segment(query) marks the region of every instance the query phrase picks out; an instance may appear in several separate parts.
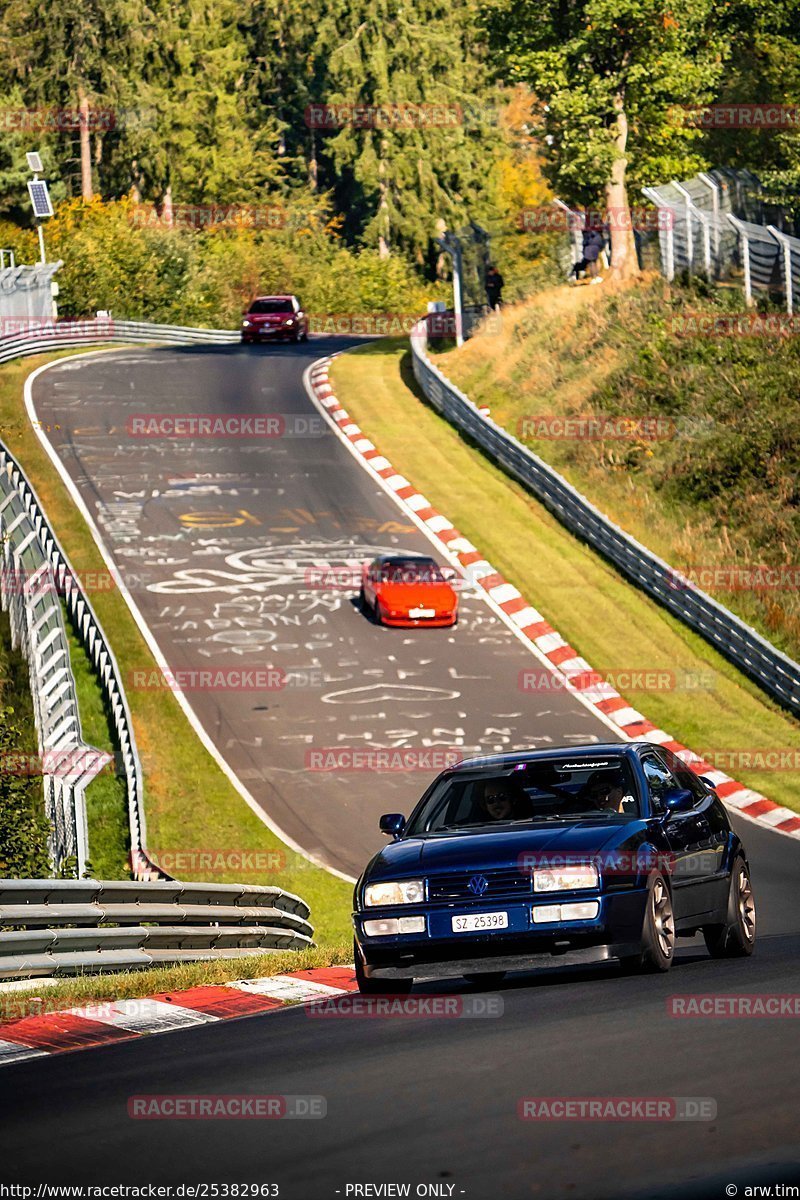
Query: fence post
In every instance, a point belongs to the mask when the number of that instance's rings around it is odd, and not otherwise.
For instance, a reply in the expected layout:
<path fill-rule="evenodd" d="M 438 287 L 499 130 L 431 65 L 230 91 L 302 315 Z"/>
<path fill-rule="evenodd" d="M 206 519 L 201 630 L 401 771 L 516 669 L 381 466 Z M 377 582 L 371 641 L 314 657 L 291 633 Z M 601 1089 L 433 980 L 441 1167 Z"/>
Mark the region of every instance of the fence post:
<path fill-rule="evenodd" d="M 716 259 L 719 259 L 720 232 L 719 227 L 720 210 L 719 197 L 719 186 L 708 174 L 700 172 L 698 175 L 699 180 L 711 190 L 712 212 L 714 231 L 714 254 Z"/>
<path fill-rule="evenodd" d="M 670 213 L 670 218 L 666 229 L 662 230 L 659 224 L 659 234 L 666 233 L 665 246 L 665 260 L 662 264 L 665 277 L 671 283 L 674 279 L 674 210 L 664 204 L 655 188 L 643 187 L 642 193 L 653 202 L 658 210 Z"/>
<path fill-rule="evenodd" d="M 685 203 L 687 231 L 687 249 L 688 271 L 692 272 L 694 253 L 694 244 L 692 222 L 693 206 L 690 194 L 679 182 L 672 180 L 671 183 L 684 199 Z"/>
<path fill-rule="evenodd" d="M 791 252 L 791 245 L 787 237 L 774 226 L 769 225 L 767 228 L 769 232 L 778 242 L 781 248 L 786 297 L 786 307 L 788 315 L 793 315 L 793 286 Z"/>
<path fill-rule="evenodd" d="M 733 226 L 741 240 L 743 248 L 744 286 L 746 303 L 748 307 L 752 305 L 752 287 L 749 252 L 749 241 L 743 224 L 731 214 L 726 214 L 728 222 Z"/>

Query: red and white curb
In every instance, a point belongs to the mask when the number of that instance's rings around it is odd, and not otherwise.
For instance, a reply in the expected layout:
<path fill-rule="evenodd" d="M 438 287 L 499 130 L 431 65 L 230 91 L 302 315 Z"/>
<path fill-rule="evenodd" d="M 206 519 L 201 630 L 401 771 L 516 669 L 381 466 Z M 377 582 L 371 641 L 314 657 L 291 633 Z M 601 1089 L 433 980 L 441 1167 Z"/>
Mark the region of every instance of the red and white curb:
<path fill-rule="evenodd" d="M 316 361 L 306 374 L 308 392 L 346 443 L 398 504 L 465 575 L 481 588 L 487 601 L 510 627 L 549 668 L 562 677 L 565 687 L 595 712 L 606 724 L 629 739 L 644 739 L 672 750 L 696 773 L 708 777 L 727 806 L 769 828 L 794 837 L 800 837 L 800 815 L 778 805 L 714 767 L 663 730 L 658 728 L 619 694 L 613 686 L 603 681 L 588 687 L 580 687 L 581 677 L 598 675 L 511 583 L 507 581 L 457 529 L 383 456 L 339 402 L 331 385 L 329 369 L 334 356 Z"/>
<path fill-rule="evenodd" d="M 354 969 L 348 965 L 298 971 L 276 976 L 238 981 L 222 985 L 202 986 L 140 998 L 113 1001 L 26 1017 L 0 1025 L 0 1067 L 29 1059 L 137 1039 L 150 1034 L 158 1034 L 216 1022 L 282 1010 L 293 1005 L 313 1003 L 357 991 Z M 29 998 L 26 1005 L 33 1006 L 34 1000 Z"/>

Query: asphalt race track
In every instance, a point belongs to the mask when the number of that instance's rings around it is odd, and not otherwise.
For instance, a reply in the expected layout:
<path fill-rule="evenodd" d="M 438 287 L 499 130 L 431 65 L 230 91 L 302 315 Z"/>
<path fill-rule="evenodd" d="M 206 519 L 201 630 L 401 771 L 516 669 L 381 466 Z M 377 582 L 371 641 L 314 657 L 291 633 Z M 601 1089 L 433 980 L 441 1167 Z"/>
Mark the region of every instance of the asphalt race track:
<path fill-rule="evenodd" d="M 748 839 L 761 918 L 761 939 L 752 960 L 713 962 L 698 943 L 685 944 L 668 975 L 626 979 L 610 968 L 516 976 L 499 989 L 505 1013 L 497 1019 L 312 1019 L 300 1008 L 7 1067 L 0 1078 L 0 1120 L 4 1150 L 0 1177 L 9 1182 L 112 1183 L 278 1182 L 283 1200 L 336 1200 L 350 1183 L 454 1183 L 453 1196 L 479 1200 L 634 1200 L 724 1197 L 725 1186 L 800 1182 L 797 1142 L 797 1021 L 789 1019 L 676 1019 L 666 1012 L 670 995 L 800 992 L 800 865 L 795 841 L 748 825 L 739 829 Z M 127 1117 L 128 1096 L 175 1094 L 321 1094 L 327 1101 L 327 1117 L 313 1121 L 138 1121 Z M 516 1115 L 521 1096 L 709 1096 L 719 1107 L 713 1122 L 658 1123 L 522 1122 Z M 463 993 L 467 986 L 455 982 L 447 991 Z"/>
<path fill-rule="evenodd" d="M 669 996 L 800 992 L 800 848 L 795 841 L 736 818 L 749 851 L 759 912 L 760 941 L 752 960 L 711 961 L 699 940 L 680 944 L 673 970 L 665 976 L 623 978 L 614 967 L 512 976 L 499 990 L 505 1009 L 498 1019 L 313 1019 L 301 1008 L 5 1067 L 0 1088 L 3 1182 L 113 1183 L 275 1182 L 284 1200 L 323 1200 L 356 1195 L 347 1185 L 439 1184 L 437 1196 L 483 1200 L 647 1200 L 724 1197 L 727 1185 L 800 1184 L 797 1132 L 797 1019 L 676 1019 L 667 1009 Z M 35 386 L 39 418 L 62 427 L 52 435 L 120 562 L 133 562 L 144 583 L 136 597 L 171 665 L 194 665 L 209 646 L 224 664 L 261 655 L 292 670 L 319 665 L 336 680 L 263 699 L 225 693 L 195 695 L 191 702 L 230 763 L 271 816 L 305 846 L 352 874 L 376 843 L 372 823 L 381 809 L 405 809 L 426 780 L 421 775 L 385 783 L 356 775 L 343 784 L 324 774 L 302 780 L 302 736 L 334 744 L 339 733 L 389 740 L 401 731 L 412 746 L 436 726 L 463 729 L 464 744 L 540 745 L 609 732 L 561 694 L 542 706 L 515 688 L 526 653 L 476 598 L 465 597 L 463 621 L 453 633 L 399 633 L 372 627 L 344 595 L 323 609 L 319 627 L 291 621 L 309 602 L 285 563 L 356 546 L 426 548 L 419 532 L 398 525 L 398 512 L 331 435 L 243 447 L 134 443 L 123 432 L 131 412 L 258 410 L 313 415 L 300 384 L 301 370 L 320 350 L 134 352 L 82 360 L 44 373 Z M 134 1121 L 126 1113 L 129 1096 L 155 1094 L 318 1094 L 326 1099 L 327 1117 L 308 1121 Z M 716 1119 L 679 1122 L 530 1122 L 517 1117 L 518 1102 L 530 1097 L 688 1097 L 715 1101 Z M 185 513 L 246 514 L 243 525 L 197 529 Z M 257 620 L 238 626 L 225 607 L 243 595 Z M 375 699 L 330 705 L 329 691 L 357 692 L 373 688 Z M 480 994 L 461 982 L 414 993 Z M 237 592 L 215 590 L 222 573 L 230 573 Z M 232 637 L 237 629 L 255 631 L 254 641 Z M 392 688 L 423 688 L 413 696 Z"/>
<path fill-rule="evenodd" d="M 459 625 L 453 630 L 390 630 L 373 625 L 356 604 L 358 585 L 322 587 L 324 567 L 344 569 L 346 584 L 364 559 L 384 550 L 432 551 L 430 542 L 352 457 L 315 408 L 302 386 L 303 369 L 320 356 L 320 341 L 304 347 L 165 349 L 114 353 L 69 360 L 44 372 L 34 383 L 35 411 L 79 489 L 139 608 L 173 672 L 278 667 L 287 685 L 268 691 L 197 688 L 186 697 L 226 762 L 278 827 L 310 854 L 354 878 L 381 842 L 376 820 L 382 811 L 408 811 L 438 770 L 382 773 L 378 789 L 374 772 L 309 772 L 305 756 L 314 749 L 387 747 L 418 751 L 475 753 L 617 738 L 589 709 L 562 692 L 526 693 L 518 688 L 519 671 L 540 665 L 478 595 L 463 594 Z M 162 414 L 281 414 L 286 436 L 200 439 L 132 436 L 136 416 Z"/>

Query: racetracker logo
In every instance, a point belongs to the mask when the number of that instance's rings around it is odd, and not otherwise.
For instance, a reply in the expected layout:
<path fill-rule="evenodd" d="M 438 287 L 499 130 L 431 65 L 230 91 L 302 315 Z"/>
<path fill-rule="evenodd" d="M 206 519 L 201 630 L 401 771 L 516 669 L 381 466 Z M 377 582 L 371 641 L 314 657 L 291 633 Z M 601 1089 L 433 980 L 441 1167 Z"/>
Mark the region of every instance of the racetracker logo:
<path fill-rule="evenodd" d="M 644 1097 L 634 1096 L 612 1097 L 522 1097 L 518 1103 L 518 1117 L 528 1121 L 657 1122 L 711 1121 L 717 1117 L 717 1103 L 713 1097 Z"/>
<path fill-rule="evenodd" d="M 675 569 L 668 570 L 666 576 L 667 585 L 675 591 L 694 590 L 736 592 L 796 591 L 800 589 L 800 565 L 787 564 L 772 566 L 761 564 L 750 565 L 730 564 L 693 564 L 680 571 Z"/>
<path fill-rule="evenodd" d="M 500 111 L 496 105 L 437 103 L 413 103 L 401 101 L 378 104 L 322 103 L 308 105 L 304 111 L 305 124 L 311 129 L 332 131 L 344 128 L 393 130 L 444 129 L 494 127 L 499 123 Z"/>
<path fill-rule="evenodd" d="M 305 751 L 305 765 L 307 770 L 325 772 L 348 772 L 395 771 L 400 772 L 423 771 L 438 772 L 455 765 L 462 759 L 464 751 L 453 748 L 382 748 L 360 749 L 341 747 L 330 747 Z"/>
<path fill-rule="evenodd" d="M 325 1097 L 312 1095 L 169 1095 L 137 1095 L 129 1097 L 127 1107 L 129 1118 L 146 1120 L 167 1120 L 320 1119 L 327 1115 L 327 1103 Z"/>
<path fill-rule="evenodd" d="M 250 668 L 245 667 L 212 669 L 206 666 L 199 668 L 186 668 L 165 671 L 158 669 L 134 669 L 128 672 L 128 688 L 139 691 L 208 692 L 228 691 L 265 692 L 279 691 L 289 687 L 303 688 L 321 687 L 324 682 L 324 674 L 320 668 L 287 671 L 278 667 Z"/>
<path fill-rule="evenodd" d="M 672 107 L 669 112 L 674 124 L 709 129 L 791 129 L 800 126 L 800 106 L 792 104 L 761 102 L 757 103 L 743 103 L 715 104 L 704 106 L 681 105 Z"/>
<path fill-rule="evenodd" d="M 190 849 L 164 850 L 147 849 L 151 859 L 163 870 L 180 878 L 191 872 L 206 875 L 217 875 L 231 872 L 240 875 L 260 876 L 283 871 L 287 864 L 286 854 L 281 850 L 257 851 L 245 849 L 223 849 L 215 847 Z"/>
<path fill-rule="evenodd" d="M 728 338 L 737 337 L 788 338 L 800 333 L 800 314 L 742 312 L 744 313 L 709 313 L 688 312 L 671 317 L 671 331 L 679 337 L 709 337 Z"/>
<path fill-rule="evenodd" d="M 796 772 L 800 771 L 800 748 L 740 748 L 732 749 L 702 750 L 700 756 L 704 767 L 727 772 L 752 771 L 781 771 Z"/>
<path fill-rule="evenodd" d="M 666 416 L 598 416 L 590 415 L 569 417 L 552 414 L 526 415 L 517 422 L 517 436 L 530 439 L 596 442 L 606 440 L 622 440 L 636 442 L 650 442 L 674 439 L 677 431 L 676 423 Z"/>
<path fill-rule="evenodd" d="M 467 320 L 458 316 L 453 311 L 433 312 L 422 316 L 417 312 L 374 313 L 308 313 L 309 333 L 332 336 L 409 337 L 422 322 L 429 338 L 454 338 L 462 331 L 472 327 L 475 323 L 471 317 Z M 502 316 L 496 312 L 492 312 L 481 318 L 474 336 L 496 336 L 502 332 Z"/>
<path fill-rule="evenodd" d="M 520 670 L 518 677 L 518 689 L 525 692 L 545 693 L 572 690 L 587 692 L 612 688 L 620 693 L 647 692 L 704 691 L 714 689 L 715 677 L 713 672 L 678 672 L 653 668 L 614 668 L 602 671 L 585 670 L 568 675 L 543 668 Z"/>
<path fill-rule="evenodd" d="M 50 132 L 73 131 L 82 128 L 98 131 L 114 130 L 120 123 L 114 109 L 108 108 L 66 108 L 38 106 L 40 107 L 0 107 L 0 129 L 8 131 Z"/>
<path fill-rule="evenodd" d="M 272 413 L 240 414 L 212 413 L 142 413 L 131 415 L 127 421 L 127 432 L 129 437 L 149 439 L 178 439 L 187 438 L 210 439 L 264 439 L 322 437 L 329 432 L 322 416 Z"/>
<path fill-rule="evenodd" d="M 11 316 L 0 317 L 0 336 L 8 337 L 23 336 L 39 340 L 75 338 L 109 339 L 114 337 L 114 323 L 111 318 L 103 317 L 92 319 L 66 319 L 58 320 L 48 317 Z"/>
<path fill-rule="evenodd" d="M 446 995 L 416 996 L 391 995 L 376 997 L 350 994 L 323 1000 L 305 1002 L 304 1009 L 309 1018 L 356 1019 L 368 1019 L 493 1018 L 502 1017 L 504 1010 L 503 998 L 499 995 L 464 996 Z"/>
<path fill-rule="evenodd" d="M 616 230 L 644 232 L 655 232 L 672 229 L 674 225 L 674 212 L 670 209 L 649 206 L 611 207 L 601 210 L 572 211 L 552 206 L 522 209 L 516 220 L 517 227 L 527 232 L 541 233 L 554 232 L 582 232 L 586 230 L 611 231 Z"/>
<path fill-rule="evenodd" d="M 768 993 L 756 994 L 728 994 L 687 994 L 670 996 L 667 1001 L 667 1014 L 674 1018 L 703 1019 L 797 1019 L 800 1015 L 800 995 Z"/>
<path fill-rule="evenodd" d="M 178 204 L 158 209 L 152 205 L 134 205 L 129 211 L 129 223 L 141 227 L 180 227 L 197 229 L 227 227 L 239 227 L 259 229 L 280 229 L 287 225 L 288 213 L 278 206 L 239 204 L 228 205 L 218 204 L 196 205 Z"/>

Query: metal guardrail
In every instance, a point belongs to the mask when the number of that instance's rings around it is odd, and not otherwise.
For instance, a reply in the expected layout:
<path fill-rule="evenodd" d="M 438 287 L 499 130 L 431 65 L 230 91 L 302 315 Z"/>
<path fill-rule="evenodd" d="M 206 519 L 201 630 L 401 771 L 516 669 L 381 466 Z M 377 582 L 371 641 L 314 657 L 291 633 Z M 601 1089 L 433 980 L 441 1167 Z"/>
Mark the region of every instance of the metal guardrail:
<path fill-rule="evenodd" d="M 98 675 L 107 702 L 119 750 L 120 763 L 126 782 L 133 873 L 137 879 L 163 879 L 170 878 L 147 857 L 142 775 L 130 715 L 117 663 L 89 600 L 76 577 L 34 491 L 14 456 L 0 444 L 0 509 L 19 514 L 9 525 L 1 515 L 5 561 L 17 563 L 17 573 L 9 572 L 0 594 L 1 603 L 15 614 L 11 630 L 27 624 L 35 632 L 41 619 L 38 606 L 46 603 L 53 628 L 61 622 L 61 599 Z M 34 633 L 28 643 L 29 650 L 51 650 L 46 661 L 34 653 L 29 655 L 31 688 L 37 713 L 63 694 L 72 700 L 72 724 L 64 733 L 73 733 L 72 752 L 60 761 L 51 753 L 70 744 L 63 737 L 54 745 L 48 732 L 51 722 L 60 718 L 62 705 L 39 721 L 46 800 L 49 786 L 63 796 L 78 788 L 77 813 L 82 814 L 82 790 L 93 776 L 81 777 L 78 768 L 91 762 L 75 764 L 80 748 L 78 712 L 64 626 L 55 646 L 49 646 Z M 86 866 L 85 822 L 83 832 L 84 844 L 55 846 L 54 861 L 56 866 L 75 853 L 80 871 Z M 29 531 L 16 547 L 12 539 L 20 527 Z M 108 754 L 99 756 L 98 770 L 109 758 Z M 40 577 L 47 581 L 39 590 L 36 584 Z"/>
<path fill-rule="evenodd" d="M 240 333 L 228 330 L 204 329 L 102 318 L 70 321 L 43 321 L 21 317 L 19 321 L 20 331 L 0 339 L 0 365 L 15 358 L 46 352 L 49 348 L 64 349 L 114 342 L 176 344 L 180 345 L 225 344 L 240 343 Z"/>
<path fill-rule="evenodd" d="M 87 853 L 83 789 L 109 756 L 83 746 L 59 597 L 63 597 L 70 619 L 98 674 L 110 710 L 127 789 L 132 871 L 138 880 L 169 880 L 170 876 L 150 860 L 147 853 L 142 774 L 129 710 L 115 658 L 88 598 L 83 591 L 31 485 L 11 452 L 0 443 L 0 562 L 7 573 L 0 589 L 0 602 L 11 614 L 13 635 L 28 657 L 44 775 L 45 805 L 55 830 L 51 846 L 55 865 L 74 856 L 80 873 L 85 867 Z M 21 317 L 21 331 L 0 340 L 0 363 L 52 350 L 114 342 L 182 344 L 214 344 L 239 342 L 239 333 L 99 318 L 95 320 L 56 322 Z"/>
<path fill-rule="evenodd" d="M 28 664 L 39 753 L 35 763 L 27 762 L 21 754 L 5 768 L 23 775 L 42 775 L 46 815 L 50 823 L 48 849 L 51 862 L 59 870 L 67 860 L 75 860 L 79 875 L 86 871 L 88 849 L 84 794 L 86 786 L 112 756 L 87 746 L 82 739 L 78 701 L 69 656 L 69 646 L 57 585 L 30 514 L 5 469 L 0 477 L 0 606 L 9 613 L 12 647 L 21 650 Z M 0 465 L 6 466 L 0 450 Z"/>
<path fill-rule="evenodd" d="M 800 665 L 781 652 L 722 605 L 682 578 L 680 573 L 619 528 L 545 462 L 477 408 L 428 358 L 426 323 L 424 319 L 415 326 L 410 337 L 414 375 L 425 396 L 450 423 L 474 440 L 493 460 L 531 491 L 566 527 L 619 568 L 634 583 L 698 633 L 779 702 L 800 715 Z"/>
<path fill-rule="evenodd" d="M 313 945 L 308 905 L 298 897 L 277 887 L 193 883 L 36 879 L 0 882 L 0 978 L 8 979 L 136 969 L 169 963 L 237 957 L 278 949 L 301 950 Z"/>

